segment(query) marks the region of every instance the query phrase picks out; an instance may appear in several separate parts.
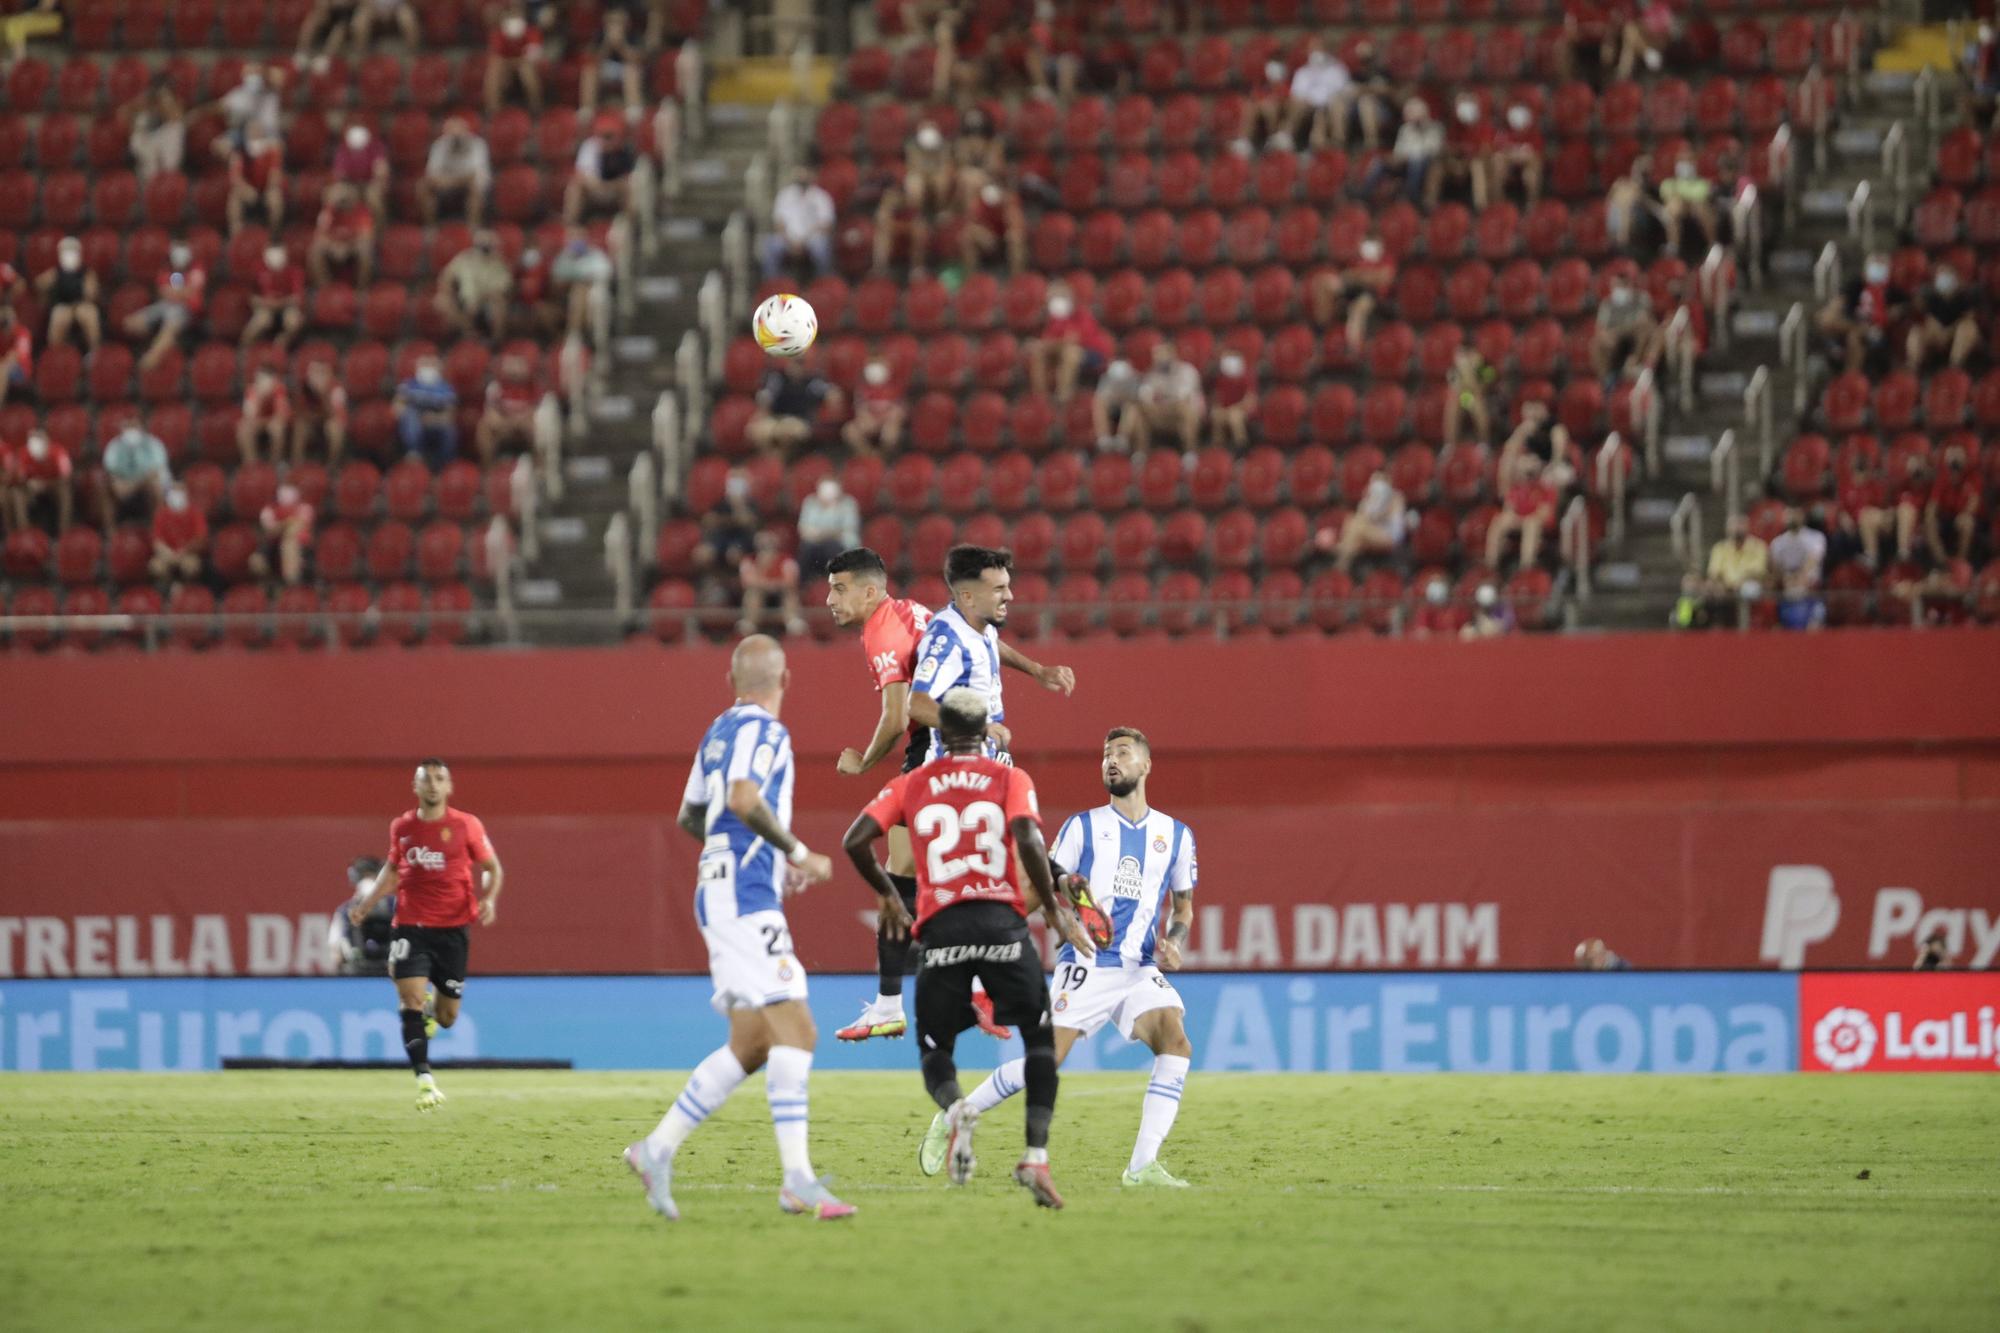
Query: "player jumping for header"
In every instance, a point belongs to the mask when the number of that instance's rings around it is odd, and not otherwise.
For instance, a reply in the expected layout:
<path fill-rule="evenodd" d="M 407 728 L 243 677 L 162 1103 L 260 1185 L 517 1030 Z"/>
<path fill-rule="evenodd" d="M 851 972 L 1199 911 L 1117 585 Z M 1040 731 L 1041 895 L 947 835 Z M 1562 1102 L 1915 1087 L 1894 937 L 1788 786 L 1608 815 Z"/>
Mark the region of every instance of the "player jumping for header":
<path fill-rule="evenodd" d="M 644 1183 L 652 1207 L 670 1221 L 679 1216 L 671 1191 L 673 1158 L 681 1145 L 752 1071 L 767 1070 L 767 1096 L 783 1173 L 779 1202 L 785 1212 L 827 1219 L 846 1218 L 856 1210 L 833 1196 L 813 1172 L 808 1151 L 808 1083 L 816 1032 L 807 1000 L 806 973 L 795 955 L 782 903 L 787 891 L 830 878 L 830 858 L 812 852 L 790 832 L 794 783 L 793 751 L 788 731 L 778 719 L 790 675 L 778 641 L 759 634 L 743 640 L 733 652 L 729 676 L 736 701 L 711 725 L 696 753 L 678 817 L 681 828 L 702 843 L 694 912 L 709 953 L 714 1006 L 729 1022 L 730 1038 L 697 1066 L 683 1090 L 651 1135 L 625 1149 L 625 1161 Z"/>
<path fill-rule="evenodd" d="M 1127 1039 L 1144 1042 L 1155 1054 L 1137 1140 L 1121 1182 L 1127 1186 L 1185 1187 L 1158 1162 L 1158 1153 L 1174 1122 L 1190 1065 L 1191 1047 L 1184 1029 L 1182 1000 L 1162 972 L 1178 970 L 1192 921 L 1197 862 L 1193 833 L 1183 823 L 1148 805 L 1146 785 L 1153 764 L 1148 740 L 1135 728 L 1117 727 L 1106 736 L 1101 774 L 1111 799 L 1106 805 L 1074 815 L 1062 826 L 1051 857 L 1068 885 L 1081 878 L 1097 902 L 1109 905 L 1113 938 L 1092 963 L 1067 945 L 1058 955 L 1053 1012 L 1055 1053 L 1061 1063 L 1079 1038 L 1089 1037 L 1111 1021 Z M 982 1114 L 1023 1088 L 1025 1077 L 1021 1059 L 1002 1065 L 970 1094 L 968 1103 Z M 950 1131 L 943 1115 L 933 1121 L 919 1158 L 925 1174 L 936 1174 L 945 1159 Z M 1163 939 L 1158 934 L 1160 913 L 1171 895 L 1172 914 Z"/>
<path fill-rule="evenodd" d="M 441 759 L 426 758 L 416 766 L 413 788 L 420 805 L 391 822 L 388 855 L 371 891 L 348 908 L 349 920 L 360 925 L 378 899 L 397 893 L 389 957 L 398 997 L 403 1043 L 416 1077 L 418 1110 L 430 1111 L 445 1102 L 429 1066 L 429 1041 L 436 1029 L 454 1026 L 462 1000 L 469 958 L 469 924 L 493 925 L 505 873 L 478 817 L 448 805 L 453 789 L 451 771 Z"/>
<path fill-rule="evenodd" d="M 876 551 L 863 547 L 844 552 L 829 563 L 827 605 L 838 626 L 860 625 L 871 680 L 883 699 L 876 730 L 865 749 L 847 748 L 838 759 L 841 774 L 865 774 L 902 743 L 904 773 L 935 756 L 936 698 L 955 683 L 970 683 L 991 696 L 995 737 L 1003 751 L 1011 744 L 1000 699 L 999 666 L 1010 667 L 1032 677 L 1046 689 L 1068 694 L 1074 689 L 1074 672 L 1066 666 L 1043 666 L 999 638 L 1011 593 L 1011 558 L 1007 552 L 961 545 L 947 555 L 946 576 L 953 592 L 953 605 L 936 618 L 918 602 L 888 596 L 886 566 Z M 909 939 L 878 933 L 878 991 L 856 1022 L 836 1032 L 841 1041 L 902 1036 L 907 1029 L 902 990 L 912 948 Z M 906 831 L 890 829 L 888 872 L 908 911 L 914 914 L 916 885 Z M 980 1028 L 1003 1039 L 1011 1034 L 993 1021 L 990 1001 L 982 991 L 973 992 Z"/>
<path fill-rule="evenodd" d="M 979 1114 L 961 1094 L 953 1055 L 957 1035 L 970 1025 L 969 995 L 975 979 L 985 984 L 999 1020 L 1020 1025 L 1025 1051 L 1022 1080 L 1027 1092 L 1026 1151 L 1013 1176 L 1045 1208 L 1063 1206 L 1049 1173 L 1047 1145 L 1059 1081 L 1047 986 L 1025 919 L 1029 909 L 1016 872 L 1025 873 L 1051 930 L 1087 961 L 1091 945 L 1073 913 L 1057 898 L 1040 830 L 1034 786 L 1027 773 L 986 755 L 988 700 L 979 692 L 962 688 L 946 692 L 938 708 L 945 753 L 890 783 L 851 825 L 842 844 L 859 872 L 877 893 L 884 933 L 912 932 L 922 943 L 915 1004 L 924 1083 L 949 1124 L 950 1180 L 963 1185 L 973 1172 L 972 1136 Z M 913 928 L 898 893 L 871 851 L 874 840 L 899 823 L 910 828 L 919 881 L 918 910 Z"/>

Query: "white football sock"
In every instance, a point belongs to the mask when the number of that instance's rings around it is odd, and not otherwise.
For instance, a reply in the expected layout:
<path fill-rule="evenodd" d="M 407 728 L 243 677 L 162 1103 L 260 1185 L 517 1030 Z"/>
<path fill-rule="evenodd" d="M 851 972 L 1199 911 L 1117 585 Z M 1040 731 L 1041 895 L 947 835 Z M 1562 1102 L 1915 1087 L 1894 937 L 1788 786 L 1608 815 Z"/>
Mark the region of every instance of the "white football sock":
<path fill-rule="evenodd" d="M 807 1148 L 808 1122 L 808 1080 L 813 1057 L 811 1051 L 787 1046 L 773 1046 L 766 1063 L 767 1097 L 786 1183 L 790 1185 L 812 1180 L 814 1176 Z"/>
<path fill-rule="evenodd" d="M 1001 1065 L 972 1091 L 967 1100 L 974 1109 L 983 1114 L 993 1109 L 1006 1099 L 1022 1091 L 1024 1084 L 1025 1059 L 1016 1058 Z"/>
<path fill-rule="evenodd" d="M 710 1054 L 697 1066 L 684 1089 L 646 1141 L 655 1152 L 672 1155 L 700 1123 L 719 1108 L 747 1075 L 735 1055 L 726 1044 Z"/>
<path fill-rule="evenodd" d="M 904 1018 L 904 999 L 901 990 L 892 995 L 877 995 L 871 1006 L 878 1017 L 883 1019 Z"/>
<path fill-rule="evenodd" d="M 1142 1121 L 1128 1169 L 1134 1173 L 1156 1160 L 1161 1146 L 1170 1131 L 1176 1117 L 1190 1064 L 1188 1057 L 1161 1055 L 1156 1057 L 1142 1105 Z"/>

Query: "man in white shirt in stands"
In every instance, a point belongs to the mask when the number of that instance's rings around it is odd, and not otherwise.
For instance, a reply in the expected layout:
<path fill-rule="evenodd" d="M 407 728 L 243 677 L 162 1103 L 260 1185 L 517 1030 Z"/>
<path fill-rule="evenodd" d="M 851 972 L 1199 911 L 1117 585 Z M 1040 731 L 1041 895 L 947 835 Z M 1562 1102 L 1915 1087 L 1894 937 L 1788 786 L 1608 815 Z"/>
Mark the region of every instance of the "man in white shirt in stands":
<path fill-rule="evenodd" d="M 1292 111 L 1290 131 L 1294 145 L 1302 150 L 1341 144 L 1345 137 L 1351 96 L 1352 80 L 1347 67 L 1327 49 L 1322 41 L 1315 39 L 1309 48 L 1306 61 L 1293 74 L 1289 89 Z"/>
<path fill-rule="evenodd" d="M 1821 578 L 1827 547 L 1826 537 L 1821 531 L 1805 526 L 1803 511 L 1793 506 L 1785 511 L 1786 529 L 1769 543 L 1769 563 L 1781 592 L 1780 623 L 1791 629 L 1818 628 L 1824 619 L 1824 603 L 1820 597 Z"/>
<path fill-rule="evenodd" d="M 1200 374 L 1190 363 L 1179 359 L 1173 342 L 1163 341 L 1154 349 L 1152 366 L 1139 386 L 1139 404 L 1146 428 L 1145 442 L 1164 436 L 1177 442 L 1182 452 L 1190 457 L 1195 451 L 1204 417 L 1204 404 Z"/>
<path fill-rule="evenodd" d="M 837 213 L 831 196 L 815 182 L 810 172 L 802 167 L 795 171 L 790 182 L 778 191 L 772 207 L 773 233 L 764 239 L 762 258 L 764 277 L 774 277 L 789 264 L 796 264 L 803 258 L 810 259 L 815 277 L 828 272 L 832 264 L 831 237 Z"/>

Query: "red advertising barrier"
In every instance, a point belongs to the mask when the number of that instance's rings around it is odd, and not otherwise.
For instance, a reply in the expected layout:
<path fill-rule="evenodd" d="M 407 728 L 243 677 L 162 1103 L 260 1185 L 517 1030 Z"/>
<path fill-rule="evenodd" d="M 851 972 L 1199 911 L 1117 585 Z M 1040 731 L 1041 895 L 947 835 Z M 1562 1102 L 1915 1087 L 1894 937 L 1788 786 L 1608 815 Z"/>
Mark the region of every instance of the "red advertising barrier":
<path fill-rule="evenodd" d="M 1831 1072 L 1995 1072 L 2000 1060 L 2000 976 L 1992 974 L 1910 973 L 1902 974 L 1811 974 L 1800 977 L 1800 1069 Z"/>
<path fill-rule="evenodd" d="M 1195 830 L 1203 869 L 1188 966 L 1206 970 L 1567 968 L 1579 938 L 1598 935 L 1639 968 L 1906 967 L 1921 937 L 1942 926 L 1956 965 L 1990 969 L 2000 953 L 2000 821 L 1985 810 L 1883 806 L 1820 810 L 1467 809 L 1385 810 L 1186 804 L 1163 777 L 1156 800 Z M 341 870 L 354 854 L 379 851 L 386 819 L 188 820 L 12 825 L 0 844 L 0 976 L 285 974 L 323 969 L 326 923 L 346 890 Z M 607 973 L 703 970 L 706 955 L 690 918 L 695 846 L 664 816 L 495 817 L 467 802 L 486 822 L 509 875 L 499 924 L 475 933 L 475 971 Z M 847 867 L 789 906 L 800 955 L 814 970 L 872 969 L 871 897 Z M 835 848 L 851 810 L 805 811 L 798 828 L 813 846 Z M 1052 822 L 1069 807 L 1045 804 Z"/>

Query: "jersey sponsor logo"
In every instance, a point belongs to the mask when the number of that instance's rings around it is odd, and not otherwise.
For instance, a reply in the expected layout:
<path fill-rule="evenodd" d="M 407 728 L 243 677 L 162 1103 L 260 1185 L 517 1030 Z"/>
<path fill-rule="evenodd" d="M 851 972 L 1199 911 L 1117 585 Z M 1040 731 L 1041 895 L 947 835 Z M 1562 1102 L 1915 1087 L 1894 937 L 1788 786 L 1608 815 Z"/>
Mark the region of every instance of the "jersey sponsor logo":
<path fill-rule="evenodd" d="M 899 654 L 892 650 L 876 654 L 871 660 L 871 664 L 875 672 L 879 675 L 894 670 L 898 665 Z"/>
<path fill-rule="evenodd" d="M 939 795 L 954 789 L 986 790 L 993 783 L 991 775 L 968 771 L 953 771 L 934 775 L 929 780 L 932 795 Z"/>
<path fill-rule="evenodd" d="M 1136 857 L 1127 856 L 1120 860 L 1114 872 L 1112 897 L 1139 900 L 1144 896 L 1144 878 L 1140 862 Z"/>
<path fill-rule="evenodd" d="M 940 967 L 975 961 L 1010 962 L 1021 958 L 1022 941 L 1013 941 L 1003 944 L 932 946 L 923 952 L 922 968 Z"/>
<path fill-rule="evenodd" d="M 443 852 L 418 846 L 408 848 L 404 855 L 404 862 L 413 867 L 430 871 L 442 871 L 446 868 L 447 860 Z"/>

